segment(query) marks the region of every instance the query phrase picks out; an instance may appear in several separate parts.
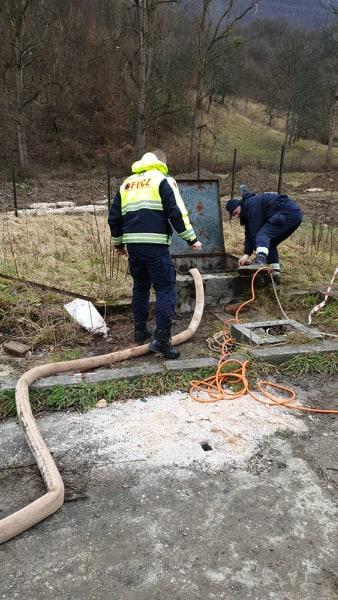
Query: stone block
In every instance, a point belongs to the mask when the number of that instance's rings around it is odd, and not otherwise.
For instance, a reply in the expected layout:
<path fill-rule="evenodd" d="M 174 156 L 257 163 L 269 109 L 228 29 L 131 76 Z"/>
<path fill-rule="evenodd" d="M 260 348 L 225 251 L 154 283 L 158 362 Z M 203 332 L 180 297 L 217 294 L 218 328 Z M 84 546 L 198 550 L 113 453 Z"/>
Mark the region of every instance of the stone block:
<path fill-rule="evenodd" d="M 180 372 L 193 371 L 202 368 L 213 367 L 217 365 L 217 360 L 213 358 L 207 358 L 187 359 L 181 359 L 170 361 L 165 361 L 164 364 L 166 370 L 170 372 Z"/>
<path fill-rule="evenodd" d="M 31 347 L 25 344 L 19 342 L 12 341 L 3 343 L 3 348 L 6 353 L 12 356 L 21 357 L 25 356 L 27 353 L 31 348 Z"/>

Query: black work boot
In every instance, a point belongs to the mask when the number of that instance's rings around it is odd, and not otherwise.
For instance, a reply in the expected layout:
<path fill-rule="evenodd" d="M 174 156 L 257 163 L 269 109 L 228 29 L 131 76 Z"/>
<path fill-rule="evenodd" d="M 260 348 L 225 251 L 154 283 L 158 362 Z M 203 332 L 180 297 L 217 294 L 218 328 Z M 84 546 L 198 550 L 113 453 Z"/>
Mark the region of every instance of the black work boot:
<path fill-rule="evenodd" d="M 151 338 L 152 334 L 150 330 L 148 329 L 146 325 L 135 325 L 134 330 L 134 341 L 138 344 L 142 344 L 144 343 Z"/>
<path fill-rule="evenodd" d="M 155 353 L 161 353 L 165 357 L 169 359 L 178 359 L 180 356 L 180 351 L 175 348 L 171 345 L 170 340 L 171 334 L 170 329 L 161 330 L 157 329 L 154 334 L 154 338 L 150 345 L 150 350 Z"/>

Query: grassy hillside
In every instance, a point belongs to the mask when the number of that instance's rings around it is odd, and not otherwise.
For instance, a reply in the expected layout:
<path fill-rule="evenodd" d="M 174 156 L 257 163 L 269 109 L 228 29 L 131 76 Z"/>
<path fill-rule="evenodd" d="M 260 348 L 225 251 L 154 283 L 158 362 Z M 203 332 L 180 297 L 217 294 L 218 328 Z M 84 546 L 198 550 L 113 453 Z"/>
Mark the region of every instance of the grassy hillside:
<path fill-rule="evenodd" d="M 212 106 L 203 131 L 201 155 L 212 162 L 219 163 L 230 160 L 234 148 L 238 148 L 238 160 L 245 164 L 257 164 L 275 170 L 279 160 L 281 146 L 284 142 L 283 123 L 282 119 L 277 120 L 273 127 L 269 127 L 263 105 L 238 100 L 223 106 L 216 104 Z M 311 140 L 301 140 L 287 147 L 286 160 L 286 168 L 292 170 L 316 170 L 324 165 L 326 153 L 326 146 Z M 338 149 L 336 149 L 336 157 L 338 160 Z"/>

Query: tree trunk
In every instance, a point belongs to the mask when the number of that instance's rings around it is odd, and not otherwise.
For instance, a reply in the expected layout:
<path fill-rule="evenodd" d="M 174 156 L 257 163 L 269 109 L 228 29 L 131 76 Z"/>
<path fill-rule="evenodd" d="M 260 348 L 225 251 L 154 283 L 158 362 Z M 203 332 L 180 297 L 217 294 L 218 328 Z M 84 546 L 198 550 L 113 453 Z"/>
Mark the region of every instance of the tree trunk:
<path fill-rule="evenodd" d="M 202 97 L 203 89 L 199 84 L 196 93 L 195 104 L 193 113 L 191 135 L 190 155 L 190 159 L 189 164 L 191 169 L 196 163 L 199 149 L 200 135 L 201 126 L 202 126 L 203 105 Z"/>
<path fill-rule="evenodd" d="M 146 60 L 145 37 L 145 24 L 146 4 L 147 0 L 141 1 L 137 3 L 139 33 L 139 56 L 138 79 L 138 101 L 137 105 L 138 109 L 136 139 L 137 152 L 140 157 L 145 152 L 146 142 Z"/>
<path fill-rule="evenodd" d="M 289 135 L 290 125 L 291 109 L 289 108 L 287 112 L 286 120 L 285 131 L 284 145 L 287 145 L 288 143 Z"/>
<path fill-rule="evenodd" d="M 16 56 L 16 96 L 17 118 L 17 137 L 18 143 L 19 163 L 22 170 L 26 169 L 28 165 L 28 157 L 27 142 L 26 127 L 24 109 L 24 66 L 22 56 L 20 40 L 16 38 L 15 54 Z"/>
<path fill-rule="evenodd" d="M 337 89 L 334 97 L 331 109 L 330 120 L 329 135 L 327 153 L 326 159 L 327 165 L 331 165 L 333 161 L 333 150 L 338 136 L 336 130 L 337 126 L 338 102 L 338 89 Z"/>

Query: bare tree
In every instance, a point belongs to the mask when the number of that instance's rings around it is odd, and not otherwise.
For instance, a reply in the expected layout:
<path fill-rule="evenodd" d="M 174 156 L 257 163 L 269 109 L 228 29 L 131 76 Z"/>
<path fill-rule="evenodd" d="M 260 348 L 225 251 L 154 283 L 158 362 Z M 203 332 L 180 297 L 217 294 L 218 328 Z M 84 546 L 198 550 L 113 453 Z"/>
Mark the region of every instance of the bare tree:
<path fill-rule="evenodd" d="M 141 155 L 145 152 L 146 140 L 146 108 L 147 86 L 147 60 L 150 60 L 148 43 L 149 37 L 148 24 L 149 26 L 149 12 L 150 6 L 147 0 L 135 0 L 135 2 L 137 13 L 137 21 L 139 41 L 138 58 L 138 75 L 137 79 L 138 89 L 138 100 L 137 104 L 138 114 L 136 136 L 136 145 L 138 154 Z"/>
<path fill-rule="evenodd" d="M 333 151 L 338 139 L 338 134 L 337 130 L 338 124 L 338 78 L 337 74 L 338 66 L 337 52 L 338 48 L 338 6 L 335 6 L 331 9 L 336 16 L 337 20 L 333 34 L 334 51 L 333 58 L 333 63 L 331 71 L 332 75 L 330 88 L 331 92 L 331 106 L 329 122 L 329 130 L 327 151 L 326 160 L 328 167 L 333 163 Z"/>
<path fill-rule="evenodd" d="M 27 28 L 28 14 L 40 0 L 3 0 L 2 9 L 6 16 L 11 29 L 14 58 L 15 81 L 16 101 L 16 110 L 17 116 L 16 121 L 19 162 L 21 168 L 24 169 L 28 166 L 28 157 L 25 109 L 30 104 L 39 96 L 40 89 L 26 96 L 25 83 L 25 73 L 26 69 L 32 62 L 34 58 L 34 51 L 40 43 L 36 41 L 28 41 Z"/>
<path fill-rule="evenodd" d="M 332 165 L 333 159 L 333 150 L 337 142 L 338 138 L 337 126 L 338 124 L 338 88 L 335 90 L 333 90 L 333 96 L 331 106 L 329 126 L 328 144 L 327 149 L 326 161 L 328 166 Z"/>
<path fill-rule="evenodd" d="M 250 11 L 258 5 L 258 0 L 248 0 L 244 4 L 238 0 L 224 0 L 221 12 L 215 20 L 212 19 L 211 10 L 213 7 L 214 0 L 202 0 L 202 9 L 198 19 L 197 30 L 197 65 L 195 89 L 195 96 L 192 119 L 190 154 L 190 165 L 195 164 L 197 157 L 203 124 L 204 102 L 209 97 L 208 82 L 208 67 L 213 55 L 220 44 L 224 44 L 228 41 L 235 26 Z"/>
<path fill-rule="evenodd" d="M 150 115 L 149 106 L 149 85 L 151 77 L 153 65 L 153 61 L 155 49 L 158 53 L 159 45 L 165 41 L 165 36 L 161 36 L 161 31 L 157 31 L 160 22 L 156 19 L 159 13 L 163 14 L 166 6 L 179 4 L 180 0 L 133 0 L 136 10 L 137 48 L 136 53 L 137 69 L 134 68 L 134 59 L 128 61 L 132 77 L 137 88 L 137 114 L 136 137 L 136 148 L 139 155 L 144 153 L 146 147 L 147 123 Z"/>

